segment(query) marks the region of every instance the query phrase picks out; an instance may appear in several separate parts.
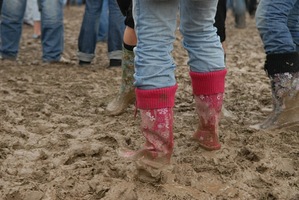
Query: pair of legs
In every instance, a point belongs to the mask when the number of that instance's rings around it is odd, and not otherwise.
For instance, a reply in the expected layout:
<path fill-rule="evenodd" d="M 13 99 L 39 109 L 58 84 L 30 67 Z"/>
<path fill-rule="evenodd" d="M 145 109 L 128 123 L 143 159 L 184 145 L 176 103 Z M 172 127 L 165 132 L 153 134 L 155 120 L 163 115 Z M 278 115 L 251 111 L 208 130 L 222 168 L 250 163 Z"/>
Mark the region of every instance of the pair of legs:
<path fill-rule="evenodd" d="M 122 70 L 122 80 L 119 92 L 115 98 L 108 104 L 107 109 L 109 115 L 118 115 L 124 112 L 127 107 L 134 102 L 135 98 L 135 94 L 132 94 L 134 89 L 133 85 L 134 79 L 133 81 L 134 65 L 134 57 L 133 48 L 137 44 L 137 40 L 134 28 L 134 22 L 132 14 L 132 0 L 118 0 L 118 3 L 123 14 L 126 18 L 125 20 L 126 28 L 124 34 L 124 45 Z M 225 45 L 226 33 L 225 26 L 226 14 L 227 10 L 226 8 L 227 0 L 219 0 L 216 13 L 214 26 L 217 28 L 217 33 L 220 39 L 223 48 L 225 53 Z"/>
<path fill-rule="evenodd" d="M 42 58 L 44 62 L 52 62 L 59 61 L 61 57 L 63 50 L 64 31 L 63 22 L 63 4 L 62 0 L 39 0 L 41 12 L 41 18 L 42 46 L 43 54 Z M 22 1 L 16 0 L 3 1 L 2 13 L 1 32 L 2 41 L 1 54 L 3 59 L 8 59 L 15 60 L 17 56 L 19 48 L 19 44 L 21 36 L 22 30 L 23 19 L 25 11 L 27 1 L 25 0 Z"/>
<path fill-rule="evenodd" d="M 260 0 L 256 13 L 256 24 L 262 40 L 264 44 L 264 48 L 266 53 L 265 70 L 269 77 L 271 86 L 273 103 L 273 110 L 269 117 L 264 122 L 259 125 L 259 128 L 269 128 L 284 127 L 299 126 L 299 0 Z"/>
<path fill-rule="evenodd" d="M 27 5 L 25 13 L 25 17 L 26 15 L 26 14 L 30 17 L 33 22 L 33 33 L 32 37 L 35 39 L 39 39 L 41 35 L 41 16 L 38 5 L 38 1 L 36 0 L 27 0 Z"/>
<path fill-rule="evenodd" d="M 102 0 L 87 0 L 86 3 L 85 11 L 80 31 L 78 42 L 78 57 L 80 61 L 80 64 L 90 64 L 95 56 L 95 50 L 98 36 L 100 15 L 102 10 L 103 2 Z M 125 27 L 123 23 L 124 18 L 121 13 L 118 7 L 116 0 L 110 0 L 108 6 L 109 4 L 109 17 L 108 40 L 108 55 L 110 62 L 110 66 L 116 66 L 120 65 L 120 61 L 117 65 L 111 63 L 115 60 L 121 60 L 122 52 L 122 46 L 123 34 Z"/>
<path fill-rule="evenodd" d="M 34 21 L 33 27 L 34 31 L 33 35 L 34 36 L 32 37 L 37 39 L 41 37 L 41 16 L 40 11 L 38 7 L 38 3 L 37 0 L 33 0 L 34 2 L 33 7 L 34 5 L 33 18 L 33 23 Z"/>
<path fill-rule="evenodd" d="M 138 41 L 134 50 L 135 54 L 135 72 L 134 76 L 136 89 L 136 103 L 141 115 L 141 130 L 146 140 L 143 148 L 136 152 L 126 152 L 123 156 L 136 159 L 139 164 L 157 168 L 169 163 L 173 148 L 173 110 L 177 85 L 174 72 L 176 67 L 171 54 L 175 37 L 178 7 L 180 8 L 180 29 L 184 37 L 183 44 L 189 55 L 190 76 L 192 81 L 193 92 L 196 103 L 196 109 L 199 117 L 198 122 L 198 129 L 193 136 L 203 148 L 210 150 L 216 150 L 220 148 L 218 136 L 218 123 L 222 105 L 224 89 L 224 82 L 226 71 L 224 61 L 224 55 L 222 47 L 214 25 L 214 19 L 218 0 L 175 0 L 155 1 L 133 0 L 133 11 L 135 22 L 135 29 Z"/>

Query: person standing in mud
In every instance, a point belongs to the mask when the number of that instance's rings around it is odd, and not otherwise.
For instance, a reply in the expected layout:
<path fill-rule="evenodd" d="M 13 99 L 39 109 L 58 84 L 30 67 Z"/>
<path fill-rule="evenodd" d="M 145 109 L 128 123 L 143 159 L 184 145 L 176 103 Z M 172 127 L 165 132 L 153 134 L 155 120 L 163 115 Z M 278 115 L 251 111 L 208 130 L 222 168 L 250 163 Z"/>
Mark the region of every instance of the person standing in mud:
<path fill-rule="evenodd" d="M 99 22 L 103 4 L 103 0 L 87 0 L 85 4 L 85 10 L 80 30 L 78 41 L 78 51 L 77 56 L 79 60 L 79 64 L 82 66 L 90 65 L 95 56 L 95 51 L 98 37 L 99 27 Z M 122 40 L 125 27 L 122 23 L 124 19 L 117 4 L 116 0 L 110 0 L 108 5 L 109 9 L 109 23 L 108 34 L 108 50 L 109 64 L 108 68 L 113 67 L 121 67 L 122 47 Z"/>
<path fill-rule="evenodd" d="M 134 20 L 132 14 L 132 0 L 117 0 L 122 13 L 126 17 L 125 22 L 126 28 L 124 34 L 123 52 L 122 63 L 122 80 L 119 91 L 115 98 L 108 104 L 106 110 L 110 116 L 118 115 L 122 114 L 129 105 L 134 103 L 135 99 L 135 94 L 134 90 L 135 88 L 133 84 L 134 80 L 133 73 L 134 75 L 134 55 L 133 48 L 136 46 L 137 40 L 134 28 Z M 225 27 L 226 13 L 227 11 L 226 6 L 227 0 L 219 0 L 214 24 L 217 29 L 217 33 L 219 36 L 225 54 L 225 46 L 226 32 Z"/>
<path fill-rule="evenodd" d="M 288 127 L 294 125 L 299 126 L 299 28 L 299 0 L 260 0 L 256 13 L 256 25 L 264 45 L 264 49 L 266 54 L 266 60 L 264 65 L 264 69 L 269 77 L 272 92 L 273 110 L 269 117 L 264 122 L 260 124 L 258 128 L 264 129 L 275 128 L 284 126 Z"/>
<path fill-rule="evenodd" d="M 218 127 L 219 119 L 222 107 L 226 72 L 224 60 L 224 53 L 214 25 L 214 21 L 218 0 L 177 0 L 149 1 L 143 0 L 139 1 L 133 0 L 133 14 L 135 25 L 135 29 L 138 41 L 134 49 L 135 55 L 135 72 L 134 76 L 136 89 L 136 106 L 140 110 L 141 120 L 141 129 L 146 141 L 144 147 L 136 152 L 124 151 L 122 156 L 136 160 L 136 164 L 141 168 L 161 169 L 165 165 L 169 164 L 173 150 L 174 145 L 173 130 L 173 108 L 175 104 L 175 94 L 178 86 L 175 77 L 175 64 L 171 55 L 175 38 L 175 33 L 177 21 L 177 9 L 180 8 L 180 30 L 183 36 L 183 44 L 189 55 L 190 76 L 192 83 L 193 93 L 195 100 L 198 117 L 198 129 L 193 136 L 200 146 L 208 150 L 217 150 L 221 148 L 218 135 L 219 133 Z"/>
<path fill-rule="evenodd" d="M 59 0 L 38 0 L 39 6 L 40 11 L 41 9 L 41 16 L 42 48 L 43 54 L 42 58 L 44 62 L 67 62 L 61 55 L 63 51 L 64 37 L 63 14 L 63 2 Z M 18 52 L 20 39 L 21 39 L 22 26 L 27 2 L 26 0 L 3 0 L 3 4 L 1 16 L 2 19 L 1 24 L 1 32 L 2 44 L 0 52 L 1 52 L 2 59 L 12 60 L 16 60 Z"/>

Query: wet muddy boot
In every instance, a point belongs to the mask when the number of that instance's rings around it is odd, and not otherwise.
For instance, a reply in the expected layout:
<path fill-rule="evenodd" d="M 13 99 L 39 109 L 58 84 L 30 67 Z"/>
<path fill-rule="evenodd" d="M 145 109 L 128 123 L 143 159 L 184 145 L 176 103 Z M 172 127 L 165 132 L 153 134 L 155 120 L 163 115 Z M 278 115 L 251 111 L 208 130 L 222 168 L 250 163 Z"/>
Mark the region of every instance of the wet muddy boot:
<path fill-rule="evenodd" d="M 141 120 L 141 131 L 145 139 L 144 147 L 137 151 L 122 151 L 121 156 L 127 158 L 135 160 L 138 171 L 140 176 L 146 177 L 155 180 L 160 178 L 160 173 L 163 168 L 169 164 L 173 150 L 174 143 L 173 140 L 173 112 L 175 92 L 177 88 L 177 85 L 171 87 L 151 90 L 146 90 L 136 89 L 137 106 L 140 110 Z"/>
<path fill-rule="evenodd" d="M 112 116 L 119 115 L 125 111 L 125 110 L 129 105 L 134 103 L 135 99 L 135 89 L 133 85 L 134 81 L 134 76 L 133 78 L 134 72 L 134 52 L 123 48 L 122 69 L 122 80 L 121 84 L 120 89 L 117 95 L 107 106 L 106 110 L 108 114 Z"/>
<path fill-rule="evenodd" d="M 296 51 L 295 53 L 275 54 L 268 54 L 266 60 L 265 65 L 265 69 L 270 79 L 272 98 L 273 108 L 272 112 L 266 120 L 257 126 L 257 128 L 262 129 L 282 128 L 295 129 L 299 130 L 299 55 Z"/>
<path fill-rule="evenodd" d="M 221 148 L 221 145 L 219 141 L 219 123 L 223 101 L 224 90 L 226 70 L 204 73 L 190 72 L 192 82 L 193 92 L 195 100 L 196 106 L 196 111 L 198 115 L 199 119 L 198 130 L 193 134 L 194 139 L 198 141 L 199 145 L 203 148 L 207 150 L 217 150 Z"/>

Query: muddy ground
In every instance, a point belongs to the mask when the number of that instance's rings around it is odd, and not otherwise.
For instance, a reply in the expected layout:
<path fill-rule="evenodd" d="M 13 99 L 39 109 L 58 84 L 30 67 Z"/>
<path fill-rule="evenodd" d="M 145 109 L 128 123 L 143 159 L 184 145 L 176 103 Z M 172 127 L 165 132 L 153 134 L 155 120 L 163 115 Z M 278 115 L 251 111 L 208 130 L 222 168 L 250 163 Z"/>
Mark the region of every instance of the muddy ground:
<path fill-rule="evenodd" d="M 176 74 L 179 87 L 176 95 L 175 118 L 175 146 L 172 162 L 172 167 L 166 183 L 155 184 L 140 182 L 135 176 L 134 164 L 117 156 L 117 150 L 123 148 L 136 149 L 142 145 L 143 139 L 139 131 L 139 117 L 135 118 L 133 105 L 122 115 L 115 117 L 108 116 L 105 111 L 106 106 L 116 93 L 121 79 L 121 69 L 107 69 L 108 61 L 106 43 L 98 43 L 96 58 L 91 67 L 80 67 L 76 64 L 70 65 L 58 64 L 46 65 L 41 63 L 41 47 L 40 42 L 31 38 L 32 28 L 25 24 L 20 49 L 18 62 L 0 62 L 0 199 L 7 200 L 105 200 L 158 200 L 256 199 L 260 200 L 264 199 L 299 200 L 299 130 L 291 131 L 282 130 L 268 131 L 259 131 L 252 129 L 250 125 L 258 123 L 266 117 L 271 109 L 271 98 L 268 80 L 262 68 L 265 58 L 261 41 L 254 24 L 254 20 L 247 16 L 247 28 L 241 30 L 235 28 L 231 14 L 229 13 L 227 23 L 227 66 L 228 70 L 225 101 L 225 106 L 233 116 L 222 118 L 220 138 L 223 149 L 213 152 L 202 150 L 191 138 L 197 124 L 194 103 L 191 93 L 190 79 L 188 75 L 187 54 L 181 46 L 179 32 L 175 44 L 174 58 L 178 66 Z M 65 56 L 76 62 L 77 39 L 84 7 L 70 7 L 65 10 Z"/>

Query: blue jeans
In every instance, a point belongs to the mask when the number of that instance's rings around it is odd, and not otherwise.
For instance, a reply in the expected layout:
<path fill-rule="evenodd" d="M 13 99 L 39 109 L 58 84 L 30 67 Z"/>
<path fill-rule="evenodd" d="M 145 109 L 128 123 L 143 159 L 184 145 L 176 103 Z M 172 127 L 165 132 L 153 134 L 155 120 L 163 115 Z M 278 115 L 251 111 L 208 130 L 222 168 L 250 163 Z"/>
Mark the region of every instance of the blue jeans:
<path fill-rule="evenodd" d="M 178 8 L 180 8 L 180 30 L 183 36 L 183 45 L 189 55 L 189 59 L 188 63 L 192 72 L 211 72 L 225 69 L 224 57 L 224 53 L 214 25 L 214 21 L 218 0 L 150 0 L 133 0 L 133 13 L 135 21 L 135 30 L 137 35 L 138 41 L 137 45 L 134 49 L 135 55 L 135 86 L 141 89 L 154 89 L 168 87 L 175 85 L 176 83 L 174 71 L 176 66 L 172 57 L 171 52 L 173 49 L 173 43 L 175 39 L 175 34 Z"/>
<path fill-rule="evenodd" d="M 108 43 L 108 53 L 109 59 L 120 59 L 122 58 L 122 54 L 123 36 L 125 28 L 125 23 L 124 25 L 125 18 L 122 14 L 116 0 L 109 0 L 109 16 Z"/>
<path fill-rule="evenodd" d="M 81 28 L 79 36 L 78 45 L 79 50 L 78 55 L 79 60 L 87 62 L 91 62 L 95 56 L 95 51 L 97 40 L 98 33 L 99 29 L 99 23 L 101 11 L 103 3 L 103 0 L 87 0 L 86 3 L 85 11 Z M 122 47 L 123 35 L 125 26 L 124 23 L 124 19 L 117 4 L 116 0 L 109 0 L 109 19 L 108 42 L 108 53 L 109 59 L 121 59 L 122 53 Z"/>
<path fill-rule="evenodd" d="M 235 16 L 236 15 L 242 15 L 246 14 L 246 4 L 245 0 L 228 0 L 227 3 L 227 7 L 228 9 L 232 9 L 232 10 Z"/>
<path fill-rule="evenodd" d="M 299 0 L 260 0 L 256 13 L 256 25 L 258 29 L 261 36 L 266 54 L 281 53 L 287 53 L 299 51 Z"/>
<path fill-rule="evenodd" d="M 42 45 L 43 55 L 42 57 L 44 62 L 58 61 L 60 58 L 63 51 L 63 32 L 64 34 L 63 25 L 63 0 L 40 0 L 41 11 Z M 2 14 L 1 31 L 2 42 L 1 51 L 2 57 L 10 59 L 16 59 L 18 53 L 20 40 L 22 31 L 22 26 L 27 0 L 8 0 L 3 2 Z"/>
<path fill-rule="evenodd" d="M 99 31 L 97 41 L 106 41 L 108 37 L 108 24 L 109 26 L 108 18 L 109 14 L 108 10 L 109 10 L 108 4 L 108 0 L 103 0 L 103 4 L 100 17 Z"/>
<path fill-rule="evenodd" d="M 71 0 L 70 3 L 72 5 L 77 4 L 78 5 L 82 5 L 83 4 L 82 0 Z"/>
<path fill-rule="evenodd" d="M 1 13 L 3 0 L 0 0 L 0 48 L 2 44 L 1 35 Z M 1 54 L 0 52 L 0 55 L 2 58 Z"/>

